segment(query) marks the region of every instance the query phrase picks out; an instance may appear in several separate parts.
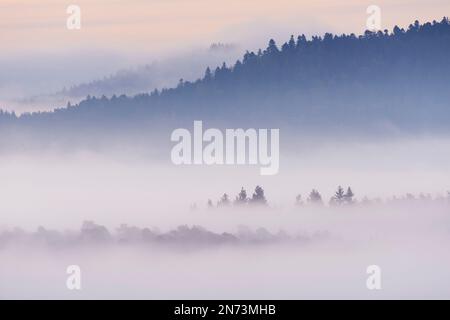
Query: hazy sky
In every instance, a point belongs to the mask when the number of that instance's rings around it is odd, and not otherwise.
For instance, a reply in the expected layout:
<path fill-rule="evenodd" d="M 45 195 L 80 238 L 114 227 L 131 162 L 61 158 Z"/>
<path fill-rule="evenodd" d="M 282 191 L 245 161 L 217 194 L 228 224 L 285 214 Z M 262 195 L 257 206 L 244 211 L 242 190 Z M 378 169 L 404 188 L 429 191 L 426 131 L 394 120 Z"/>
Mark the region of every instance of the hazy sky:
<path fill-rule="evenodd" d="M 57 91 L 63 87 L 97 79 L 115 72 L 119 69 L 166 59 L 170 56 L 183 55 L 185 59 L 199 48 L 207 48 L 213 42 L 237 43 L 240 50 L 255 49 L 266 45 L 269 38 L 273 37 L 280 42 L 287 40 L 290 35 L 304 33 L 308 36 L 329 31 L 335 33 L 361 33 L 365 30 L 367 15 L 366 10 L 369 5 L 375 4 L 381 7 L 382 28 L 392 29 L 394 24 L 405 26 L 417 19 L 423 22 L 441 18 L 450 12 L 450 2 L 446 0 L 376 0 L 344 0 L 340 1 L 314 0 L 185 0 L 81 0 L 73 1 L 51 0 L 34 1 L 28 0 L 0 0 L 0 40 L 2 44 L 2 53 L 0 57 L 0 107 L 10 109 L 4 101 Z M 75 4 L 81 7 L 81 30 L 70 30 L 66 29 L 67 6 Z"/>
<path fill-rule="evenodd" d="M 382 27 L 391 28 L 394 23 L 405 25 L 417 18 L 423 21 L 441 18 L 449 13 L 450 3 L 445 0 L 418 1 L 414 0 L 365 1 L 357 0 L 330 1 L 324 0 L 190 0 L 128 0 L 124 1 L 102 0 L 85 0 L 71 1 L 51 0 L 35 1 L 1 0 L 0 5 L 0 32 L 2 43 L 9 45 L 2 49 L 20 53 L 43 52 L 55 52 L 69 50 L 86 49 L 91 47 L 162 52 L 194 44 L 203 44 L 221 40 L 238 41 L 242 38 L 255 36 L 266 39 L 270 36 L 281 35 L 283 29 L 286 34 L 304 32 L 322 32 L 326 30 L 338 32 L 361 32 L 365 29 L 366 8 L 373 3 L 382 8 Z M 78 31 L 70 31 L 66 30 L 66 7 L 71 4 L 80 5 L 82 16 L 82 28 Z"/>

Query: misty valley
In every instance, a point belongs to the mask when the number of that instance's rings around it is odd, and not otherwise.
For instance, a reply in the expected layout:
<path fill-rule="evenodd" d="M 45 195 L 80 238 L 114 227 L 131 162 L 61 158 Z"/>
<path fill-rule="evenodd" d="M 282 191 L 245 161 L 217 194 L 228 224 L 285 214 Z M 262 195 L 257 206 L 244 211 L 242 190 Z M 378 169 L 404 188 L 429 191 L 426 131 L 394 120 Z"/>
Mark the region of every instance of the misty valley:
<path fill-rule="evenodd" d="M 164 44 L 183 49 L 178 56 L 162 55 L 167 59 L 98 77 L 110 58 L 123 64 L 134 62 L 131 55 L 99 50 L 95 45 L 87 46 L 91 62 L 84 64 L 81 80 L 66 79 L 63 87 L 51 95 L 40 89 L 56 85 L 50 75 L 70 67 L 57 50 L 50 55 L 56 62 L 45 77 L 30 71 L 23 80 L 18 72 L 10 81 L 0 77 L 0 94 L 12 90 L 0 103 L 0 299 L 398 299 L 450 299 L 450 255 L 450 137 L 449 124 L 450 22 L 447 17 L 421 22 L 413 19 L 404 27 L 393 25 L 387 29 L 346 32 L 318 32 L 312 20 L 293 18 L 296 28 L 299 21 L 312 27 L 313 34 L 284 35 L 282 42 L 270 32 L 254 28 L 239 15 L 208 16 L 208 21 L 233 28 L 215 29 L 215 38 L 230 32 L 233 39 L 255 29 L 268 45 L 255 47 L 252 41 L 216 43 L 201 51 L 192 48 L 180 33 L 207 34 L 210 29 L 195 23 L 186 29 L 163 29 L 167 19 L 156 19 L 160 25 L 141 33 L 129 30 L 153 19 L 172 2 L 158 2 L 151 19 L 141 17 L 130 23 L 129 17 L 138 14 L 131 9 L 151 2 L 134 3 L 121 11 L 120 28 L 92 18 L 98 11 L 79 8 L 88 19 L 69 32 L 74 53 L 90 32 L 110 32 L 121 49 L 140 53 L 142 60 L 148 59 L 144 47 L 158 48 Z M 36 96 L 22 95 L 17 105 L 35 106 L 25 111 L 7 103 L 22 80 Z M 177 303 L 174 314 L 207 317 L 213 310 Z M 200 13 L 186 4 L 184 19 Z M 248 12 L 255 14 L 264 8 L 262 1 Z M 162 33 L 155 40 L 148 40 L 152 29 Z M 249 4 L 227 4 L 234 11 Z M 270 7 L 271 17 L 285 6 Z M 236 307 L 223 307 L 231 313 L 238 312 Z M 46 10 L 29 10 L 45 16 Z M 2 59 L 4 74 L 10 69 Z M 39 26 L 53 26 L 58 19 Z M 127 43 L 138 41 L 138 48 Z"/>

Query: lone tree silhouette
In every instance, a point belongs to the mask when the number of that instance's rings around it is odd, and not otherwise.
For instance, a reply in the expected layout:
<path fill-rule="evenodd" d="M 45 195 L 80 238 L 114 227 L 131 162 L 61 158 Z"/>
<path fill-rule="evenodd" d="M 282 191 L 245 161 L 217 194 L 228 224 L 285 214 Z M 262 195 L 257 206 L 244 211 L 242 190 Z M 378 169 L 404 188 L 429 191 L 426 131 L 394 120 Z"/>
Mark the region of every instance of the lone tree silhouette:
<path fill-rule="evenodd" d="M 344 199 L 345 203 L 350 204 L 352 204 L 354 202 L 353 197 L 354 197 L 354 193 L 353 193 L 351 188 L 349 186 L 347 190 L 347 191 L 344 196 Z"/>
<path fill-rule="evenodd" d="M 229 199 L 229 197 L 225 192 L 219 201 L 217 205 L 219 207 L 225 207 L 230 205 L 231 203 Z"/>
<path fill-rule="evenodd" d="M 235 205 L 243 205 L 247 204 L 249 199 L 248 199 L 246 190 L 242 187 L 241 190 L 236 198 L 234 202 Z"/>
<path fill-rule="evenodd" d="M 265 197 L 263 188 L 259 186 L 256 186 L 255 191 L 252 196 L 250 203 L 254 204 L 263 205 L 267 205 L 267 201 Z"/>
<path fill-rule="evenodd" d="M 335 205 L 341 205 L 344 203 L 345 199 L 345 193 L 343 188 L 341 187 L 343 186 L 338 186 L 337 192 L 336 190 L 334 197 L 333 195 L 332 199 L 331 197 L 330 204 Z"/>
<path fill-rule="evenodd" d="M 296 206 L 302 206 L 303 204 L 302 198 L 301 194 L 299 194 L 296 196 L 296 200 L 295 202 Z"/>
<path fill-rule="evenodd" d="M 308 200 L 307 200 L 309 204 L 319 205 L 323 205 L 323 202 L 322 197 L 319 192 L 315 189 L 313 189 L 309 195 Z"/>

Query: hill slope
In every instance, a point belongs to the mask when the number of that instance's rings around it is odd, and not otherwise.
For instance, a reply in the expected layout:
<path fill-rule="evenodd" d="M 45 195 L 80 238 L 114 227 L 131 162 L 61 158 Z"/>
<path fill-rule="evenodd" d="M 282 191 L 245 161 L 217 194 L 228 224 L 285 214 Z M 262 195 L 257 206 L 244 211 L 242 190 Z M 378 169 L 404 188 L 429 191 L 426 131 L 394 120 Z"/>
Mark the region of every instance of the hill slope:
<path fill-rule="evenodd" d="M 133 129 L 137 132 L 185 124 L 195 119 L 207 121 L 218 126 L 259 126 L 300 128 L 323 131 L 343 128 L 350 132 L 364 132 L 372 129 L 389 128 L 408 131 L 436 131 L 447 130 L 450 114 L 450 78 L 450 21 L 445 18 L 440 22 L 420 24 L 416 21 L 405 30 L 395 26 L 393 32 L 367 32 L 359 37 L 353 34 L 337 36 L 328 33 L 308 40 L 303 36 L 293 37 L 279 48 L 272 39 L 266 49 L 247 53 L 231 67 L 224 65 L 213 70 L 207 69 L 203 78 L 193 81 L 181 81 L 177 87 L 137 95 L 133 97 L 124 96 L 108 98 L 88 97 L 77 105 L 49 112 L 26 114 L 19 117 L 9 114 L 0 114 L 0 123 L 3 129 L 3 138 L 11 128 L 34 132 L 47 132 L 45 138 L 51 138 L 55 132 L 63 133 L 71 131 L 77 135 L 99 133 L 106 135 L 112 130 L 121 135 Z"/>

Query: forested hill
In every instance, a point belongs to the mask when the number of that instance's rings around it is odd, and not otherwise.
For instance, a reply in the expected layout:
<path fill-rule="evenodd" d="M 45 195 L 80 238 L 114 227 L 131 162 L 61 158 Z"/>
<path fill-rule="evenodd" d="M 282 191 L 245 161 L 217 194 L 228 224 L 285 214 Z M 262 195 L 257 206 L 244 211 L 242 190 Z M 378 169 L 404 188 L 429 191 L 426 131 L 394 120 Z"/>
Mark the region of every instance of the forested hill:
<path fill-rule="evenodd" d="M 422 24 L 417 21 L 405 29 L 396 27 L 391 31 L 373 32 L 366 31 L 364 35 L 333 35 L 329 33 L 308 39 L 303 35 L 292 37 L 285 43 L 278 45 L 270 39 L 267 49 L 247 53 L 232 66 L 222 66 L 206 70 L 204 77 L 195 81 L 181 80 L 177 87 L 140 94 L 133 97 L 122 96 L 109 98 L 103 97 L 88 97 L 77 105 L 69 106 L 50 112 L 26 114 L 19 117 L 4 113 L 0 114 L 0 124 L 11 124 L 28 127 L 61 126 L 82 126 L 99 128 L 116 124 L 136 126 L 140 123 L 157 123 L 159 119 L 178 121 L 192 119 L 219 121 L 260 120 L 265 122 L 276 121 L 293 124 L 312 124 L 316 126 L 345 125 L 364 128 L 368 125 L 382 123 L 409 130 L 446 128 L 450 119 L 450 23 L 448 18 Z"/>

